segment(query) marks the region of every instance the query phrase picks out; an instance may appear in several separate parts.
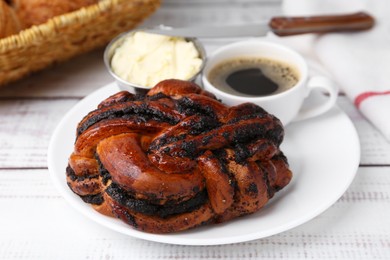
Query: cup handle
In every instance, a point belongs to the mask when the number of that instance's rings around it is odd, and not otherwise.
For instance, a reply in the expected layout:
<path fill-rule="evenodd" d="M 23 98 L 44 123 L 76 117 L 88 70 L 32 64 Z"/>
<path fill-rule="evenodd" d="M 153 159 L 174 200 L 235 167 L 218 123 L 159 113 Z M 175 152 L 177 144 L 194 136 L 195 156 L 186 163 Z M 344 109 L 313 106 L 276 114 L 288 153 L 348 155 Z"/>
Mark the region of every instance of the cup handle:
<path fill-rule="evenodd" d="M 336 84 L 329 79 L 325 77 L 319 76 L 312 76 L 307 84 L 308 91 L 307 92 L 307 96 L 315 89 L 321 89 L 326 91 L 328 95 L 326 102 L 317 103 L 312 106 L 307 110 L 301 109 L 298 114 L 292 121 L 299 121 L 317 116 L 322 114 L 326 112 L 333 107 L 336 102 L 338 95 L 338 88 Z"/>

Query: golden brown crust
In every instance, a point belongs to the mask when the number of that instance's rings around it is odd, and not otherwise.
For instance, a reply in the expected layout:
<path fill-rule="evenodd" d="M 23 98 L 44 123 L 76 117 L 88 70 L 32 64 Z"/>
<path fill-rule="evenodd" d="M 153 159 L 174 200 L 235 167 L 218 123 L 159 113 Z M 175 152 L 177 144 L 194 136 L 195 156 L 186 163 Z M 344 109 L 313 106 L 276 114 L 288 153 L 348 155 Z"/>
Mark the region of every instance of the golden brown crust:
<path fill-rule="evenodd" d="M 205 178 L 208 195 L 211 206 L 216 215 L 220 215 L 224 213 L 234 202 L 234 195 L 235 193 L 233 185 L 233 179 L 229 175 L 224 172 L 221 163 L 210 151 L 206 151 L 204 154 L 199 157 L 199 166 Z"/>
<path fill-rule="evenodd" d="M 204 180 L 199 170 L 169 174 L 163 172 L 154 166 L 148 159 L 140 144 L 141 135 L 137 134 L 129 133 L 127 134 L 122 134 L 110 137 L 100 142 L 96 150 L 99 155 L 100 161 L 110 173 L 112 181 L 131 191 L 135 191 L 137 195 L 147 199 L 149 194 L 153 194 L 153 199 L 158 200 L 186 200 L 194 196 L 198 190 L 204 189 Z"/>
<path fill-rule="evenodd" d="M 11 35 L 16 34 L 21 30 L 21 24 L 16 14 L 12 8 L 5 2 L 2 0 L 0 0 L 0 38 L 3 38 Z"/>
<path fill-rule="evenodd" d="M 147 95 L 150 96 L 160 93 L 162 93 L 168 96 L 175 96 L 180 97 L 184 95 L 191 94 L 201 94 L 199 95 L 210 97 L 215 99 L 215 95 L 209 92 L 202 89 L 196 84 L 192 82 L 188 81 L 179 80 L 173 79 L 167 79 L 169 80 L 164 80 L 160 82 L 149 91 L 148 91 Z"/>
<path fill-rule="evenodd" d="M 104 202 L 102 204 L 98 205 L 92 205 L 93 209 L 104 215 L 111 217 L 115 217 L 114 213 L 113 213 L 111 205 L 109 203 L 110 197 L 106 194 L 103 195 Z"/>
<path fill-rule="evenodd" d="M 229 170 L 234 176 L 237 186 L 235 194 L 235 200 L 232 206 L 228 208 L 224 214 L 219 215 L 217 222 L 224 222 L 234 218 L 256 212 L 266 204 L 270 198 L 268 191 L 268 187 L 265 174 L 256 162 L 249 162 L 245 164 L 239 164 L 234 161 L 229 161 L 228 166 Z"/>

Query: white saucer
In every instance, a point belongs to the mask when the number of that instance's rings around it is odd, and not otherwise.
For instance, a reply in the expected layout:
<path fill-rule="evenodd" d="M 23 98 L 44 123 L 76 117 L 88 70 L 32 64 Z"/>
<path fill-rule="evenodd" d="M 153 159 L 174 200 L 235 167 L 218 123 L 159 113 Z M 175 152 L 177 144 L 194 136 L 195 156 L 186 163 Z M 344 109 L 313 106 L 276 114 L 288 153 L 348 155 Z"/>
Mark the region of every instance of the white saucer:
<path fill-rule="evenodd" d="M 307 222 L 327 209 L 339 199 L 351 183 L 357 171 L 360 158 L 360 148 L 357 133 L 351 121 L 339 108 L 335 107 L 324 115 L 316 118 L 288 125 L 282 148 L 288 159 L 294 175 L 292 182 L 284 189 L 275 195 L 264 208 L 255 214 L 237 219 L 226 223 L 207 226 L 179 233 L 158 235 L 141 232 L 136 230 L 119 220 L 102 215 L 96 212 L 69 189 L 66 182 L 65 169 L 67 165 L 68 158 L 72 151 L 75 138 L 76 125 L 88 112 L 96 108 L 97 104 L 107 97 L 119 91 L 118 87 L 113 83 L 96 91 L 82 100 L 66 114 L 55 130 L 50 143 L 48 153 L 48 164 L 51 177 L 55 185 L 62 195 L 72 206 L 92 220 L 106 227 L 131 236 L 147 240 L 165 243 L 188 245 L 215 245 L 242 242 L 270 236 L 290 229 Z"/>

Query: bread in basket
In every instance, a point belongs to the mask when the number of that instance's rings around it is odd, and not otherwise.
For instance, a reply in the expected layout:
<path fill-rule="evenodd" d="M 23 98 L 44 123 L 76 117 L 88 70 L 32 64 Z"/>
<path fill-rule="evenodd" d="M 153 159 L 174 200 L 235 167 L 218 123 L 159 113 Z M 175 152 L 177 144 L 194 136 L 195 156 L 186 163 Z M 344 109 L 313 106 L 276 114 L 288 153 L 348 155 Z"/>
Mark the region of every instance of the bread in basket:
<path fill-rule="evenodd" d="M 103 46 L 119 33 L 130 30 L 136 26 L 155 11 L 160 6 L 160 0 L 101 0 L 96 4 L 91 5 L 69 13 L 57 16 L 38 26 L 33 26 L 14 35 L 0 39 L 0 86 L 22 78 L 32 73 L 48 67 L 54 64 Z"/>

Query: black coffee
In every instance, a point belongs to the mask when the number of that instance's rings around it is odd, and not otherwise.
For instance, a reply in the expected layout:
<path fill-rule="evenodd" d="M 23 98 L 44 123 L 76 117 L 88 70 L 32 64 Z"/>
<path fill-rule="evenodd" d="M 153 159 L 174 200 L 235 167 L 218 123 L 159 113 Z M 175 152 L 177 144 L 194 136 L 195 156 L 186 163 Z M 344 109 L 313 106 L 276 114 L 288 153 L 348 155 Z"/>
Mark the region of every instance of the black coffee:
<path fill-rule="evenodd" d="M 235 58 L 237 59 L 228 60 L 221 63 L 211 70 L 208 76 L 210 83 L 225 92 L 232 94 L 243 96 L 266 96 L 280 93 L 289 89 L 295 85 L 298 81 L 298 72 L 290 65 L 279 61 L 263 58 Z"/>

